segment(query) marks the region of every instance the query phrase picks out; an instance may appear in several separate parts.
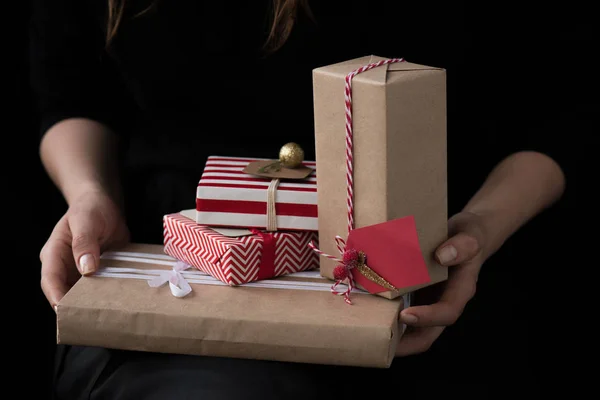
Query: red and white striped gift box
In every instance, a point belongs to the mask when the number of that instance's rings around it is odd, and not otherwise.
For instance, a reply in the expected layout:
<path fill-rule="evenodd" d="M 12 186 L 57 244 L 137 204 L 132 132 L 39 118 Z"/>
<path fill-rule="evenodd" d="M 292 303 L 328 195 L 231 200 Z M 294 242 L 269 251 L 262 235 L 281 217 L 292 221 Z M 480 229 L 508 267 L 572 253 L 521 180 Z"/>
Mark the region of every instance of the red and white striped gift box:
<path fill-rule="evenodd" d="M 318 255 L 307 245 L 312 241 L 317 241 L 318 233 L 308 231 L 263 233 L 237 237 L 227 237 L 206 226 L 200 225 L 180 213 L 164 215 L 163 223 L 164 233 L 164 249 L 167 254 L 179 260 L 187 263 L 231 286 L 241 285 L 246 283 L 312 269 L 319 268 L 319 262 Z M 264 235 L 269 235 L 275 241 L 271 245 L 272 254 L 267 255 Z"/>
<path fill-rule="evenodd" d="M 203 225 L 219 227 L 254 228 L 266 228 L 267 222 L 267 192 L 272 179 L 253 176 L 242 171 L 251 162 L 261 160 L 254 158 L 243 158 L 212 156 L 208 159 L 197 188 L 196 203 L 196 222 Z M 287 180 L 281 180 L 275 194 L 275 209 L 277 229 L 290 230 L 318 231 L 318 223 L 316 162 L 305 161 L 304 165 L 313 168 L 313 172 L 308 178 L 299 181 Z"/>

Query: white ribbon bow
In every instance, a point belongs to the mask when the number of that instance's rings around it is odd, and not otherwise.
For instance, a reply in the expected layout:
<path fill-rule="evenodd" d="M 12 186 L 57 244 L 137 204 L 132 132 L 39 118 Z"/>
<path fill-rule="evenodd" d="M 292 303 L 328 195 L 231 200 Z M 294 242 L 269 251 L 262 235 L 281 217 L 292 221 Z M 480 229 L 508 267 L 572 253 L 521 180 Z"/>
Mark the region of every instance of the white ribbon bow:
<path fill-rule="evenodd" d="M 192 266 L 178 260 L 174 265 L 172 271 L 165 271 L 155 278 L 147 282 L 150 287 L 159 287 L 168 282 L 173 296 L 180 298 L 189 294 L 193 290 L 181 273 Z"/>

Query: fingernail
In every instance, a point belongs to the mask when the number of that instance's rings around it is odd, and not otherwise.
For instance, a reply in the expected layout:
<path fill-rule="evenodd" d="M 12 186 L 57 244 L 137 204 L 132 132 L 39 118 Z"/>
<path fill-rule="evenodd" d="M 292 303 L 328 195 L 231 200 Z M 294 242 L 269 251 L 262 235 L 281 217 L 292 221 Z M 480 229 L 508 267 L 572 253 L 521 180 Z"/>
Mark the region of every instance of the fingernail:
<path fill-rule="evenodd" d="M 54 305 L 53 308 L 56 314 L 58 312 L 58 308 L 57 305 Z"/>
<path fill-rule="evenodd" d="M 409 324 L 413 324 L 419 321 L 418 320 L 417 316 L 410 314 L 406 313 L 408 314 L 402 314 L 401 317 L 402 321 Z"/>
<path fill-rule="evenodd" d="M 441 264 L 446 264 L 452 261 L 456 258 L 457 254 L 457 251 L 455 247 L 451 245 L 448 245 L 439 250 L 437 255 L 438 259 Z"/>
<path fill-rule="evenodd" d="M 82 256 L 81 257 L 79 262 L 80 268 L 80 272 L 84 275 L 91 273 L 95 270 L 95 261 L 92 255 L 90 254 L 86 254 Z"/>

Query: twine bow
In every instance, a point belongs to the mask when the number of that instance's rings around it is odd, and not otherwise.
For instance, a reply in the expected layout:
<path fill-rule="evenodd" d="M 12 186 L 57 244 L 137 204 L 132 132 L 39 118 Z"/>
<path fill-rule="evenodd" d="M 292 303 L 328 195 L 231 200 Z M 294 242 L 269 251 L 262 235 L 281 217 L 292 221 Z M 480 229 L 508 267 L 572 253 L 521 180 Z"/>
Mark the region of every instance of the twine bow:
<path fill-rule="evenodd" d="M 343 260 L 349 257 L 346 256 L 346 244 L 344 239 L 336 235 L 335 240 L 337 248 L 342 258 L 338 258 L 332 255 L 325 253 L 317 248 L 313 241 L 309 242 L 309 247 L 319 254 L 340 263 L 334 270 L 334 277 L 336 281 L 331 288 L 332 293 L 340 296 L 344 296 L 344 300 L 346 303 L 351 305 L 350 294 L 355 286 L 354 279 L 350 270 L 356 266 L 352 263 L 346 262 Z M 340 285 L 346 279 L 348 280 L 347 289 L 341 292 L 336 289 L 338 285 Z"/>
<path fill-rule="evenodd" d="M 147 282 L 150 287 L 159 287 L 168 282 L 173 296 L 180 298 L 189 294 L 193 290 L 181 273 L 192 266 L 178 260 L 174 265 L 172 270 L 162 272 L 159 276 Z"/>

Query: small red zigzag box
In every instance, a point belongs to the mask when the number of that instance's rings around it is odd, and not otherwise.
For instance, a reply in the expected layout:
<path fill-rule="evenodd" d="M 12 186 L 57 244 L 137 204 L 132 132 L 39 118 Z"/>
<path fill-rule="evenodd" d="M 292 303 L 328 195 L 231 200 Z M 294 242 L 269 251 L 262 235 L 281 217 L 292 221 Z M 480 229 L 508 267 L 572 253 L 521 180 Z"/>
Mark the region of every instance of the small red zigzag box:
<path fill-rule="evenodd" d="M 206 226 L 201 225 L 179 213 L 164 215 L 163 221 L 165 253 L 202 271 L 229 285 L 233 286 L 292 273 L 319 268 L 319 256 L 308 245 L 312 240 L 317 244 L 318 233 L 309 231 L 296 231 L 290 232 L 280 231 L 268 233 L 262 232 L 244 236 L 234 237 L 226 236 Z"/>

